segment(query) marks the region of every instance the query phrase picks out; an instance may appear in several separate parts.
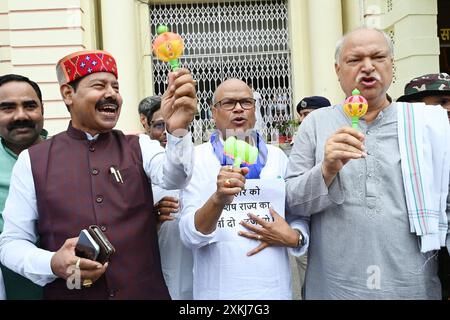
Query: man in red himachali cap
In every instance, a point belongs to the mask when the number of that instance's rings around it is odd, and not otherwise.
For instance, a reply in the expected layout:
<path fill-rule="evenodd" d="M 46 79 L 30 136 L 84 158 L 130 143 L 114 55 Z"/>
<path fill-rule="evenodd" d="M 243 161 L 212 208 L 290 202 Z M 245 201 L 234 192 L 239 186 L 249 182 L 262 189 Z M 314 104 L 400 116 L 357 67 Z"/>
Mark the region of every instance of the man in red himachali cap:
<path fill-rule="evenodd" d="M 73 82 L 87 75 L 98 72 L 108 72 L 113 74 L 117 79 L 118 77 L 117 66 L 114 58 L 108 53 L 104 51 L 99 50 L 95 51 L 82 51 L 73 53 L 61 59 L 57 64 L 56 68 L 59 85 L 67 83 Z"/>
<path fill-rule="evenodd" d="M 168 75 L 169 81 L 168 88 L 162 98 L 161 107 L 166 125 L 168 143 L 165 151 L 156 140 L 150 140 L 148 136 L 126 136 L 121 131 L 113 130 L 118 120 L 122 104 L 116 62 L 109 53 L 102 51 L 80 51 L 65 57 L 57 63 L 57 73 L 62 97 L 71 115 L 71 121 L 66 131 L 56 135 L 50 140 L 21 154 L 12 175 L 10 193 L 4 211 L 5 227 L 0 239 L 0 259 L 1 263 L 44 287 L 44 297 L 51 299 L 170 299 L 162 274 L 153 207 L 151 183 L 158 185 L 165 189 L 182 189 L 189 180 L 192 172 L 193 145 L 188 127 L 194 116 L 197 104 L 195 82 L 187 69 L 180 69 Z M 76 256 L 75 248 L 80 230 L 88 228 L 91 224 L 99 226 L 116 250 L 107 263 L 103 263 Z M 40 242 L 40 248 L 34 246 L 38 238 Z"/>

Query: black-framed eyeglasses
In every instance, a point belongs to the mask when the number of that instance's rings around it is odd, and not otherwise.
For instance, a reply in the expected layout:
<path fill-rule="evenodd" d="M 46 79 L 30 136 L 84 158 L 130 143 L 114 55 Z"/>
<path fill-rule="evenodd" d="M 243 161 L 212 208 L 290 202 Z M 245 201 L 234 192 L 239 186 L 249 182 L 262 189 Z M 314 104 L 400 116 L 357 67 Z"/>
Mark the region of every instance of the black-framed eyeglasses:
<path fill-rule="evenodd" d="M 166 129 L 166 125 L 164 121 L 155 121 L 157 122 L 151 121 L 150 124 L 152 128 L 159 130 L 161 130 L 161 131 Z"/>
<path fill-rule="evenodd" d="M 215 107 L 220 107 L 221 109 L 229 111 L 234 109 L 236 106 L 238 102 L 242 108 L 246 110 L 252 109 L 255 105 L 256 100 L 252 98 L 234 99 L 226 98 L 214 104 Z"/>

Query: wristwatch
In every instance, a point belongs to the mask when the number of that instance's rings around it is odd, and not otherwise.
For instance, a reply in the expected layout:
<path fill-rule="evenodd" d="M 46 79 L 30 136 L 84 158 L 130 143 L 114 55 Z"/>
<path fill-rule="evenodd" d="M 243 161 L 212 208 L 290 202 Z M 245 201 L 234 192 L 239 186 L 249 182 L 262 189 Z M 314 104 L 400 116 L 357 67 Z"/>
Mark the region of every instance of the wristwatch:
<path fill-rule="evenodd" d="M 302 233 L 299 229 L 295 229 L 293 230 L 297 231 L 298 235 L 298 239 L 297 246 L 295 247 L 299 248 L 303 247 L 305 244 L 305 238 Z"/>

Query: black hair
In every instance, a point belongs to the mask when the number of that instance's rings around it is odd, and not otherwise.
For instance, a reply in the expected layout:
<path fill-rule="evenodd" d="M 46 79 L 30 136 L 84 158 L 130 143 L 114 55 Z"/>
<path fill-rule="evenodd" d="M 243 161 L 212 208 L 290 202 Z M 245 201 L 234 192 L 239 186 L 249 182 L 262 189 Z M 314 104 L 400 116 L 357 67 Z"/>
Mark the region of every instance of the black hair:
<path fill-rule="evenodd" d="M 159 96 L 151 96 L 143 99 L 139 104 L 138 108 L 139 114 L 143 114 L 147 117 L 147 121 L 150 126 L 150 122 L 153 116 L 153 114 L 159 110 L 161 106 L 161 97 Z"/>
<path fill-rule="evenodd" d="M 0 76 L 0 86 L 1 86 L 7 83 L 15 81 L 18 82 L 25 82 L 29 84 L 34 90 L 35 91 L 38 98 L 42 105 L 42 94 L 40 89 L 36 82 L 33 81 L 26 77 L 20 75 L 14 74 L 5 74 L 7 75 Z"/>
<path fill-rule="evenodd" d="M 76 80 L 69 83 L 67 84 L 70 85 L 73 89 L 75 93 L 77 89 L 80 82 L 82 78 L 82 77 L 77 79 Z"/>

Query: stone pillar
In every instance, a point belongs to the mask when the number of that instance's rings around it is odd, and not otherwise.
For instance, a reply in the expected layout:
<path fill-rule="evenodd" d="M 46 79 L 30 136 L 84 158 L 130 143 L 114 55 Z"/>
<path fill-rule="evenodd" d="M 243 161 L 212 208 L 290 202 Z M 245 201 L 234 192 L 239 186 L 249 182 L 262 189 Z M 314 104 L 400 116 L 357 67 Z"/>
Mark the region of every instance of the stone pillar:
<path fill-rule="evenodd" d="M 437 0 L 419 1 L 397 0 L 389 3 L 384 14 L 380 19 L 380 27 L 389 33 L 394 42 L 394 51 L 395 63 L 393 84 L 389 90 L 389 94 L 395 99 L 402 95 L 405 84 L 413 78 L 425 74 L 439 72 L 439 56 L 440 52 L 439 43 L 439 39 L 437 35 Z"/>
<path fill-rule="evenodd" d="M 334 69 L 334 60 L 335 44 L 342 35 L 342 21 L 341 0 L 334 1 L 324 0 L 308 0 L 309 24 L 309 28 L 310 42 L 309 46 L 312 70 L 311 71 L 312 94 L 323 96 L 329 99 L 332 104 L 340 103 L 344 97 L 344 95 L 339 85 Z"/>
<path fill-rule="evenodd" d="M 343 31 L 344 34 L 357 28 L 363 25 L 364 21 L 363 13 L 361 4 L 361 0 L 357 1 L 358 0 L 342 0 L 342 9 Z"/>
<path fill-rule="evenodd" d="M 135 1 L 131 0 L 114 1 L 106 0 L 101 0 L 101 7 L 102 33 L 103 45 L 103 49 L 111 53 L 116 59 L 118 66 L 118 72 L 120 91 L 124 101 L 122 106 L 121 115 L 116 128 L 122 130 L 126 133 L 134 133 L 140 130 L 140 126 L 137 108 L 140 100 L 140 94 L 139 59 L 140 54 L 139 37 L 139 30 L 137 22 L 138 12 Z"/>
<path fill-rule="evenodd" d="M 311 62 L 309 46 L 309 35 L 308 12 L 307 1 L 290 0 L 288 9 L 289 15 L 289 24 L 291 44 L 292 85 L 293 93 L 292 102 L 294 114 L 296 114 L 295 108 L 298 102 L 304 97 L 312 94 L 311 75 Z"/>

